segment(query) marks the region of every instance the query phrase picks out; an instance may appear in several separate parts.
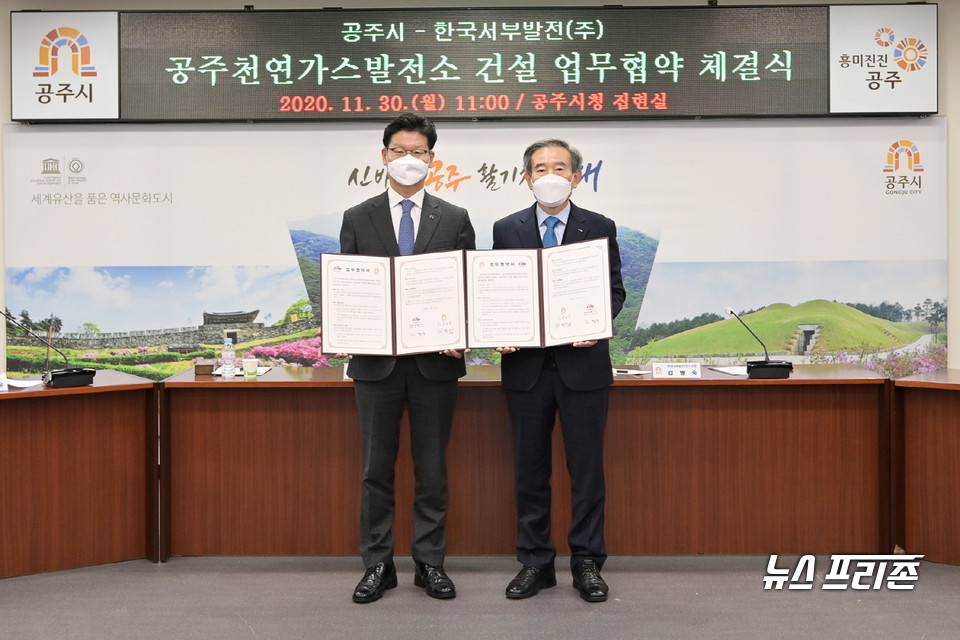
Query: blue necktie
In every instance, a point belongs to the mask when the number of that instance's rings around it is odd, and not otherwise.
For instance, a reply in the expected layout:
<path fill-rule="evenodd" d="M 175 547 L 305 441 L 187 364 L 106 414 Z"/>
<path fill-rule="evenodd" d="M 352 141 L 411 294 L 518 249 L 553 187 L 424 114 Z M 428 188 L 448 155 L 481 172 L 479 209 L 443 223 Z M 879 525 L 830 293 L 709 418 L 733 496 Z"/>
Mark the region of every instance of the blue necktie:
<path fill-rule="evenodd" d="M 409 255 L 413 253 L 414 247 L 414 227 L 411 212 L 415 203 L 406 199 L 401 201 L 402 211 L 402 215 L 399 228 L 398 239 L 398 244 L 400 255 Z"/>
<path fill-rule="evenodd" d="M 544 223 L 547 227 L 542 239 L 544 248 L 556 246 L 558 245 L 557 237 L 554 228 L 561 222 L 556 216 L 550 215 L 545 219 Z"/>

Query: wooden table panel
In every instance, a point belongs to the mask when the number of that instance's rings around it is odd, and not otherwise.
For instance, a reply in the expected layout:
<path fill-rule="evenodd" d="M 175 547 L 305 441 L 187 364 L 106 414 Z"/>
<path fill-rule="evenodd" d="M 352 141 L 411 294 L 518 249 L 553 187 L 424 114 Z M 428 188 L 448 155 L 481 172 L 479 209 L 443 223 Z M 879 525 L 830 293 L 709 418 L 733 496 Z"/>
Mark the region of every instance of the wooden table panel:
<path fill-rule="evenodd" d="M 786 381 L 748 381 L 713 373 L 700 382 L 620 379 L 612 390 L 606 445 L 608 550 L 612 553 L 885 553 L 887 518 L 885 510 L 889 464 L 884 379 L 851 367 L 803 368 Z M 257 381 L 229 381 L 183 373 L 164 384 L 166 554 L 354 554 L 358 553 L 359 438 L 352 388 L 339 371 L 317 369 L 290 373 L 275 370 Z M 509 417 L 494 367 L 474 368 L 460 387 L 448 458 L 451 498 L 448 523 L 449 553 L 514 553 L 516 530 Z M 397 473 L 397 518 L 394 529 L 397 553 L 409 553 L 413 479 L 405 417 Z M 554 439 L 554 540 L 563 554 L 570 517 L 570 489 L 558 427 Z"/>
<path fill-rule="evenodd" d="M 960 529 L 960 371 L 948 370 L 904 378 L 896 383 L 904 453 L 903 470 L 903 545 L 908 553 L 923 554 L 926 560 L 960 565 L 960 541 L 957 533 Z"/>
<path fill-rule="evenodd" d="M 357 554 L 359 549 L 358 519 L 361 471 L 360 440 L 352 387 L 346 384 L 302 387 L 267 386 L 252 388 L 236 387 L 173 387 L 165 390 L 165 404 L 172 419 L 167 420 L 165 483 L 168 497 L 164 517 L 168 553 L 176 555 L 292 554 Z M 461 389 L 448 455 L 451 504 L 448 514 L 449 553 L 510 553 L 515 540 L 511 443 L 505 403 L 499 385 Z M 405 414 L 401 424 L 401 440 L 396 471 L 397 508 L 394 531 L 397 553 L 409 553 L 412 530 L 413 471 L 409 453 L 409 425 Z M 490 522 L 507 523 L 495 530 Z"/>
<path fill-rule="evenodd" d="M 448 452 L 448 467 L 450 502 L 447 519 L 449 554 L 513 554 L 516 546 L 516 513 L 514 497 L 514 479 L 511 430 L 504 393 L 498 384 L 494 386 L 475 386 L 461 385 Z M 554 467 L 562 467 L 562 456 Z M 558 508 L 565 503 L 561 497 Z"/>
<path fill-rule="evenodd" d="M 766 386 L 746 392 L 742 387 L 668 388 L 614 388 L 611 402 L 612 412 L 607 439 L 608 513 L 607 536 L 610 553 L 860 553 L 881 551 L 880 500 L 881 488 L 879 387 L 809 386 L 796 387 Z"/>
<path fill-rule="evenodd" d="M 142 558 L 157 559 L 157 447 L 155 395 L 153 382 L 104 370 L 95 377 L 95 386 L 56 390 L 37 388 L 0 394 L 0 556 L 0 577 L 12 576 Z"/>
<path fill-rule="evenodd" d="M 170 543 L 178 555 L 312 554 L 350 554 L 357 550 L 358 483 L 360 478 L 359 433 L 353 417 L 353 389 L 232 389 L 227 392 L 204 388 L 167 392 L 169 411 L 176 416 L 169 429 L 169 458 L 164 466 L 170 483 Z"/>

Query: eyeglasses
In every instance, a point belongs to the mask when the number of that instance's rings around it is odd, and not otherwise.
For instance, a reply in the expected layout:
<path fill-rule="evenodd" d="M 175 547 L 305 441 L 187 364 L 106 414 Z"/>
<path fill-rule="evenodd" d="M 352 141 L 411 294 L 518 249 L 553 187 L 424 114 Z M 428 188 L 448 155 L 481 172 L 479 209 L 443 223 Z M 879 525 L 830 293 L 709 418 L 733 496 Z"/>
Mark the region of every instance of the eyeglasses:
<path fill-rule="evenodd" d="M 428 150 L 421 149 L 413 150 L 409 150 L 397 147 L 393 147 L 386 149 L 392 154 L 397 157 L 403 157 L 409 154 L 418 159 L 422 158 L 431 152 Z"/>

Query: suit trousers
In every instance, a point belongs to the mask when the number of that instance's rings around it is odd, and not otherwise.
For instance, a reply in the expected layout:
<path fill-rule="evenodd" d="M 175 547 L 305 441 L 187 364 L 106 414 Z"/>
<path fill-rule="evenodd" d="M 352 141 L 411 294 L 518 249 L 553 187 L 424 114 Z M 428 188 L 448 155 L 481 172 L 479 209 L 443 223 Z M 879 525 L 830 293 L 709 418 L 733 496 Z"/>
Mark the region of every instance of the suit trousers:
<path fill-rule="evenodd" d="M 413 510 L 414 534 L 412 552 L 415 561 L 433 565 L 443 565 L 447 544 L 445 524 L 448 501 L 446 457 L 458 380 L 432 381 L 422 375 L 413 356 L 397 357 L 395 368 L 386 379 L 374 381 L 353 381 L 361 429 L 363 468 L 361 492 L 360 543 L 362 559 L 368 568 L 380 562 L 392 564 L 394 551 L 393 524 L 395 508 L 394 477 L 399 445 L 401 416 L 406 405 L 410 424 L 410 443 L 415 475 L 415 490 Z"/>
<path fill-rule="evenodd" d="M 603 460 L 603 448 L 609 388 L 586 391 L 571 390 L 564 385 L 556 369 L 544 368 L 533 388 L 527 391 L 506 390 L 507 400 L 513 426 L 516 499 L 518 518 L 517 558 L 523 565 L 544 568 L 553 566 L 557 550 L 551 540 L 551 507 L 552 433 L 557 412 L 560 418 L 567 465 L 572 487 L 572 520 L 568 535 L 572 567 L 584 559 L 592 559 L 602 566 L 607 556 L 604 537 L 605 482 Z"/>

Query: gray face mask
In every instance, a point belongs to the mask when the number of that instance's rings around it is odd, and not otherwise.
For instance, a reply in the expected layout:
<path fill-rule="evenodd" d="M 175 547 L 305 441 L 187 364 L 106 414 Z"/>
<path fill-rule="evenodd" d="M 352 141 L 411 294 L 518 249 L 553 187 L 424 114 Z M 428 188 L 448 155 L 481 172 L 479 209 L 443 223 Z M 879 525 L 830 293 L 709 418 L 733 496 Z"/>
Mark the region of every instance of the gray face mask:
<path fill-rule="evenodd" d="M 429 164 L 410 155 L 406 155 L 402 157 L 388 162 L 387 169 L 390 176 L 398 183 L 405 186 L 410 186 L 416 184 L 421 181 L 427 176 L 429 169 Z"/>

